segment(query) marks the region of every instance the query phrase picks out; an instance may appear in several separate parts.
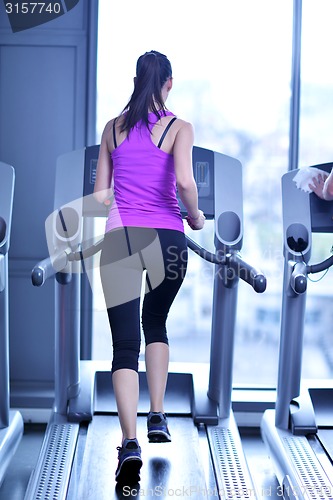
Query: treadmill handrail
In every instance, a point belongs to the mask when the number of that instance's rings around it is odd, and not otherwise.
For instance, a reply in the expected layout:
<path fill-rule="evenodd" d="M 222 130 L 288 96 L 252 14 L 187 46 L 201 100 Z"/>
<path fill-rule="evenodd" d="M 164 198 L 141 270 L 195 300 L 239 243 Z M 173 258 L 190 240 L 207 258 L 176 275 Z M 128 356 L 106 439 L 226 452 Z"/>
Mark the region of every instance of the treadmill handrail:
<path fill-rule="evenodd" d="M 234 269 L 242 280 L 251 285 L 254 290 L 258 293 L 262 293 L 266 290 L 267 282 L 266 277 L 258 270 L 242 259 L 237 253 L 233 253 L 230 258 L 228 263 L 230 267 Z"/>
<path fill-rule="evenodd" d="M 6 282 L 6 272 L 5 267 L 6 265 L 5 260 L 5 256 L 2 254 L 0 254 L 0 293 L 4 291 L 5 290 Z"/>
<path fill-rule="evenodd" d="M 297 262 L 293 264 L 293 268 L 292 272 L 290 276 L 290 286 L 294 293 L 297 294 L 301 294 L 306 292 L 307 288 L 307 267 L 305 263 L 303 262 Z"/>
<path fill-rule="evenodd" d="M 7 240 L 7 225 L 5 220 L 0 216 L 0 248 L 4 246 L 6 244 Z"/>
<path fill-rule="evenodd" d="M 333 265 L 333 255 L 325 260 L 317 264 L 307 265 L 303 262 L 296 262 L 294 265 L 293 270 L 290 276 L 290 285 L 292 289 L 296 294 L 300 294 L 304 293 L 307 289 L 307 278 L 308 274 L 313 274 L 321 272 L 326 270 Z"/>
<path fill-rule="evenodd" d="M 251 285 L 254 290 L 258 293 L 263 293 L 266 289 L 266 277 L 258 270 L 246 262 L 236 253 L 229 253 L 223 256 L 219 256 L 209 251 L 203 247 L 186 235 L 188 247 L 195 253 L 205 260 L 211 263 L 222 266 L 227 265 L 236 271 L 239 278 Z M 32 282 L 34 286 L 42 286 L 46 280 L 65 268 L 68 262 L 79 261 L 92 256 L 101 250 L 105 238 L 103 238 L 93 245 L 83 250 L 73 252 L 69 249 L 64 250 L 57 256 L 51 260 L 51 258 L 46 258 L 35 266 L 32 272 Z"/>
<path fill-rule="evenodd" d="M 31 277 L 33 285 L 38 287 L 44 285 L 45 281 L 65 269 L 65 268 L 69 261 L 69 250 L 67 249 L 62 251 L 55 257 L 51 258 L 49 257 L 41 261 L 33 268 Z"/>
<path fill-rule="evenodd" d="M 187 243 L 189 248 L 195 253 L 205 260 L 212 263 L 219 265 L 224 265 L 227 263 L 227 259 L 218 256 L 214 253 L 211 252 L 207 250 L 201 246 L 196 242 L 187 236 L 186 237 Z"/>
<path fill-rule="evenodd" d="M 307 265 L 306 268 L 307 275 L 308 274 L 313 274 L 326 270 L 333 265 L 333 255 L 332 255 L 325 260 L 319 263 L 311 265 Z"/>
<path fill-rule="evenodd" d="M 102 249 L 104 238 L 103 238 L 90 247 L 89 247 L 83 250 L 73 252 L 69 253 L 68 257 L 69 261 L 80 261 L 85 259 L 91 257 L 97 253 Z"/>
<path fill-rule="evenodd" d="M 190 249 L 196 253 L 202 258 L 209 262 L 219 265 L 224 265 L 228 266 L 236 271 L 239 278 L 251 285 L 254 290 L 258 293 L 262 293 L 265 291 L 267 282 L 266 278 L 262 273 L 246 262 L 236 253 L 229 253 L 222 257 L 220 257 L 202 247 L 186 235 L 187 242 Z"/>

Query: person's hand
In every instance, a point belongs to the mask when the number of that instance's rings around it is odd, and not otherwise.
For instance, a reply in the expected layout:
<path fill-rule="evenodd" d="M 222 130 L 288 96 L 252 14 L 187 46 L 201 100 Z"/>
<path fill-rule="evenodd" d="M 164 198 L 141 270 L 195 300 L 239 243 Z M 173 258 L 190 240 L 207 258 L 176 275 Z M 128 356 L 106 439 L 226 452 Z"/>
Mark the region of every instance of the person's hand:
<path fill-rule="evenodd" d="M 199 230 L 203 228 L 206 220 L 204 213 L 200 210 L 199 211 L 198 210 L 199 214 L 196 218 L 189 217 L 191 216 L 186 216 L 186 218 L 187 222 L 191 229 L 195 230 Z"/>
<path fill-rule="evenodd" d="M 325 175 L 319 174 L 318 177 L 313 177 L 311 181 L 311 183 L 309 183 L 309 188 L 319 197 L 323 199 L 324 199 L 323 192 L 324 184 L 329 174 Z"/>

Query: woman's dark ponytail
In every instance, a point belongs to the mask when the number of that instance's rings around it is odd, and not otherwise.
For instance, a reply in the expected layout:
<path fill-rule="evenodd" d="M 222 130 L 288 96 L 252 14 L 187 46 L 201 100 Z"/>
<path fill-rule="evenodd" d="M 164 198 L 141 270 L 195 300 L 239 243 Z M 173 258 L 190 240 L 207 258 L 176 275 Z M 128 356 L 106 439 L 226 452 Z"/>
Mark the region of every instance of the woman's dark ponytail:
<path fill-rule="evenodd" d="M 171 65 L 166 56 L 156 51 L 150 51 L 140 56 L 137 62 L 135 85 L 133 93 L 127 105 L 124 109 L 124 119 L 122 127 L 122 131 L 129 132 L 139 121 L 143 121 L 149 129 L 148 111 L 153 112 L 159 118 L 158 110 L 166 110 L 162 97 L 161 92 L 163 86 L 168 79 L 172 77 L 172 70 Z"/>

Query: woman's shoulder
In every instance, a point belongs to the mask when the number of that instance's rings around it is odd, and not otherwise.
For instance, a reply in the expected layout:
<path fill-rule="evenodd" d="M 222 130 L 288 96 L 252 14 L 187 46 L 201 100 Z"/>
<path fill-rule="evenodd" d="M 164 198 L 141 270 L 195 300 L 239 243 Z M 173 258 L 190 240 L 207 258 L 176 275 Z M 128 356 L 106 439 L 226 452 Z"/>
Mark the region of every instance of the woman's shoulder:
<path fill-rule="evenodd" d="M 192 123 L 189 122 L 184 120 L 185 119 L 182 119 L 178 117 L 177 116 L 177 121 L 179 125 L 179 126 L 186 127 L 190 128 L 193 127 Z"/>
<path fill-rule="evenodd" d="M 175 122 L 175 124 L 177 128 L 177 135 L 179 135 L 179 132 L 182 136 L 185 134 L 191 136 L 193 136 L 194 132 L 194 128 L 192 124 L 192 123 L 177 117 L 177 119 Z"/>
<path fill-rule="evenodd" d="M 119 116 L 113 118 L 108 121 L 105 126 L 103 131 L 102 138 L 104 138 L 110 145 L 113 140 L 113 135 L 116 130 L 118 134 L 123 122 L 123 115 L 119 115 Z"/>
<path fill-rule="evenodd" d="M 175 132 L 174 147 L 174 155 L 176 151 L 183 150 L 184 146 L 185 148 L 193 146 L 194 140 L 194 130 L 193 125 L 189 122 L 185 120 L 181 119 L 177 119 L 174 125 L 176 125 L 174 132 Z"/>
<path fill-rule="evenodd" d="M 190 122 L 186 121 L 180 117 L 175 113 L 172 111 L 168 109 L 166 109 L 166 116 L 169 116 L 172 120 L 172 118 L 176 118 L 175 124 L 176 123 L 180 126 L 192 126 Z"/>
<path fill-rule="evenodd" d="M 119 124 L 122 120 L 123 119 L 123 115 L 122 115 L 115 117 L 109 120 L 106 124 L 103 131 L 107 133 L 111 131 L 115 123 Z"/>
<path fill-rule="evenodd" d="M 112 132 L 113 125 L 116 119 L 117 118 L 112 118 L 106 123 L 103 130 L 103 134 L 102 135 L 106 137 Z"/>

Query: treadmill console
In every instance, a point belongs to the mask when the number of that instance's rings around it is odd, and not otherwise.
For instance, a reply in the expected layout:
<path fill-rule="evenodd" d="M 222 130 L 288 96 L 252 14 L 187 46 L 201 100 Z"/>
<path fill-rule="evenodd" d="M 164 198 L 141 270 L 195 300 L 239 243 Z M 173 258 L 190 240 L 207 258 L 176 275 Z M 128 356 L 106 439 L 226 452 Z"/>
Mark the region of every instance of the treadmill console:
<path fill-rule="evenodd" d="M 192 164 L 194 177 L 197 183 L 199 199 L 199 207 L 204 213 L 207 219 L 214 219 L 214 155 L 213 151 L 197 147 L 194 147 Z M 83 193 L 84 199 L 84 214 L 90 216 L 107 216 L 107 208 L 103 207 L 90 196 L 93 192 L 96 176 L 97 163 L 99 151 L 99 145 L 85 148 L 85 160 Z M 186 215 L 186 210 L 179 198 L 178 199 L 183 217 Z"/>

